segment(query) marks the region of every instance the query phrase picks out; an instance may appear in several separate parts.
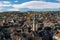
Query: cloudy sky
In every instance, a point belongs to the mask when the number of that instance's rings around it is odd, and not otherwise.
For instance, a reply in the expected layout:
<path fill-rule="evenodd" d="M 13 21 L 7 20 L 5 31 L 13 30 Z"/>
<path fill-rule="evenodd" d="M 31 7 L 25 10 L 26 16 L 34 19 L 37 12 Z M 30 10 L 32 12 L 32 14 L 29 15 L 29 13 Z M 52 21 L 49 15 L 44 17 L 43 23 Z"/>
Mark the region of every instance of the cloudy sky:
<path fill-rule="evenodd" d="M 60 9 L 60 0 L 0 0 L 0 12 L 9 11 L 59 11 Z"/>

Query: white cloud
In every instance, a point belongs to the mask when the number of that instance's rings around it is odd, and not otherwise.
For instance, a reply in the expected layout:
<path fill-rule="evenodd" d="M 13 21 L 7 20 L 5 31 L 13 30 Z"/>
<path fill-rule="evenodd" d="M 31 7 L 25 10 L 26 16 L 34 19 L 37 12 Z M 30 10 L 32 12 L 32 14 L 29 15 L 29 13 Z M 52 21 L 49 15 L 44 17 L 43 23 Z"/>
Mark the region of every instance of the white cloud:
<path fill-rule="evenodd" d="M 13 2 L 18 2 L 18 0 L 17 0 Z"/>
<path fill-rule="evenodd" d="M 7 7 L 12 6 L 11 2 L 7 1 L 0 1 L 0 13 L 2 11 L 6 11 L 7 9 Z"/>
<path fill-rule="evenodd" d="M 9 7 L 9 6 L 14 8 L 9 8 L 8 11 L 19 11 L 19 9 L 22 9 L 22 8 L 28 8 L 28 9 L 46 9 L 46 8 L 50 9 L 50 8 L 53 9 L 53 8 L 60 8 L 60 3 L 46 2 L 45 1 L 29 1 L 29 2 L 26 2 L 21 4 L 11 4 L 11 2 L 8 1 L 2 1 L 0 2 L 0 10 L 4 11 L 3 10 L 6 10 L 7 8 L 3 8 L 8 6 Z M 2 10 L 2 9 L 4 9 Z"/>
<path fill-rule="evenodd" d="M 8 1 L 2 1 L 0 2 L 7 4 L 11 2 Z"/>
<path fill-rule="evenodd" d="M 12 2 L 6 1 L 0 1 L 0 4 L 10 4 Z"/>
<path fill-rule="evenodd" d="M 31 0 L 34 1 L 45 1 L 43 0 Z"/>
<path fill-rule="evenodd" d="M 3 8 L 0 8 L 1 11 Z"/>
<path fill-rule="evenodd" d="M 59 2 L 60 2 L 60 0 L 55 0 Z"/>
<path fill-rule="evenodd" d="M 38 9 L 51 8 L 60 8 L 60 3 L 54 3 L 50 2 L 38 1 L 29 1 L 31 2 L 27 2 L 20 4 L 14 4 L 13 7 L 16 8 L 25 8 L 34 9 Z"/>
<path fill-rule="evenodd" d="M 0 1 L 0 7 L 5 6 L 11 6 L 11 2 L 7 1 Z"/>
<path fill-rule="evenodd" d="M 8 11 L 19 11 L 21 10 L 14 8 L 10 8 L 12 9 L 8 9 Z"/>

